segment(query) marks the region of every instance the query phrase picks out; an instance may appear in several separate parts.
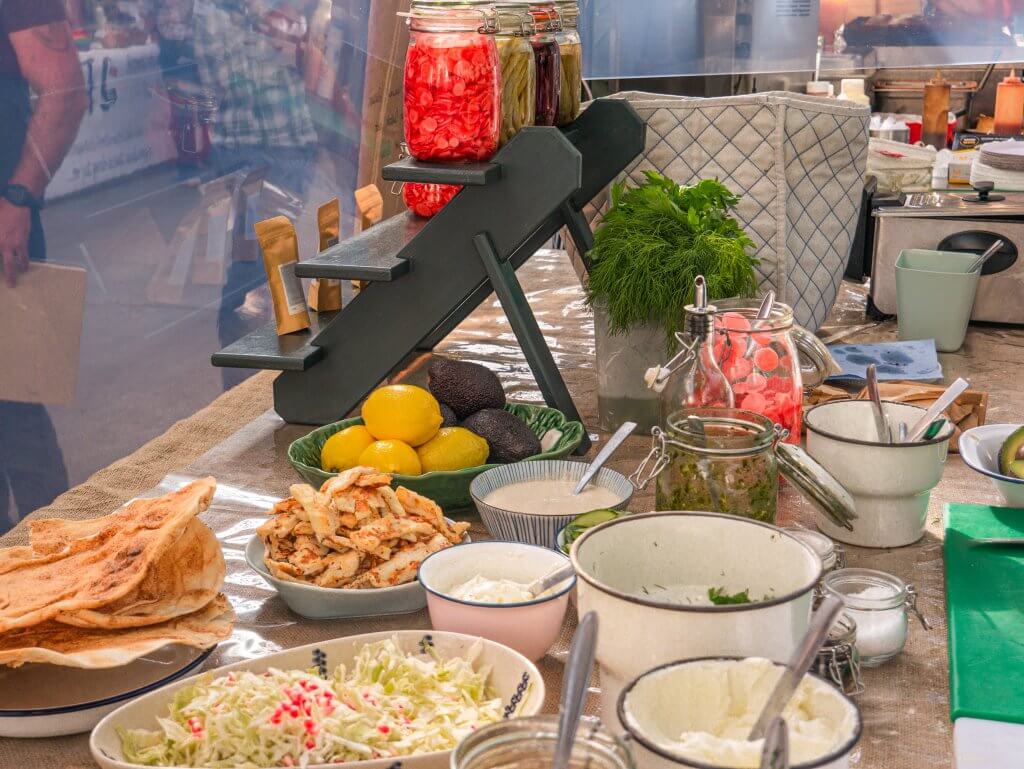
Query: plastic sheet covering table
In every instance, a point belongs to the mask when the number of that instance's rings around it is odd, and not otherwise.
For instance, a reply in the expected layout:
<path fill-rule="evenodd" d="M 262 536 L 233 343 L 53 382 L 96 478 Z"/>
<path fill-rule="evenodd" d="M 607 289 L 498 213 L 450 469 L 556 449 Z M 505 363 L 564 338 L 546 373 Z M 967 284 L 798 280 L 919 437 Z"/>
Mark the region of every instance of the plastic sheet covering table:
<path fill-rule="evenodd" d="M 135 453 L 62 496 L 33 517 L 87 518 L 106 513 L 133 496 L 157 494 L 194 478 L 212 474 L 218 478 L 218 492 L 204 520 L 214 529 L 224 548 L 228 569 L 224 590 L 239 616 L 232 637 L 204 664 L 207 668 L 318 640 L 387 629 L 429 627 L 427 613 L 346 621 L 310 621 L 294 616 L 244 561 L 243 548 L 267 509 L 299 479 L 284 458 L 288 444 L 309 429 L 285 424 L 270 411 L 269 375 L 261 373 Z M 948 719 L 946 640 L 943 598 L 941 512 L 944 501 L 999 503 L 988 483 L 951 454 L 942 483 L 933 493 L 926 536 L 916 546 L 878 551 L 849 548 L 849 565 L 873 567 L 896 574 L 918 587 L 921 608 L 935 626 L 929 633 L 913 622 L 905 652 L 888 666 L 864 672 L 866 691 L 858 697 L 867 726 L 853 765 L 873 769 L 921 769 L 951 765 L 951 726 Z M 596 425 L 593 325 L 569 259 L 559 252 L 541 252 L 519 271 L 528 297 L 585 421 Z M 1024 362 L 1024 331 L 973 327 L 961 353 L 941 356 L 946 377 L 969 376 L 975 388 L 990 391 L 989 421 L 1024 421 L 1024 392 L 1017 388 L 1014 375 Z M 539 403 L 541 398 L 502 312 L 492 297 L 461 324 L 440 346 L 438 353 L 483 362 L 497 371 L 512 399 Z M 73 737 L 39 740 L 0 740 L 0 766 L 27 769 L 92 767 L 85 734 Z M 865 322 L 863 289 L 846 284 L 822 334 L 831 341 L 894 339 L 894 325 Z M 553 711 L 561 682 L 562 664 L 572 628 L 570 619 L 559 642 L 540 666 L 549 686 L 547 708 Z M 787 485 L 782 492 L 779 523 L 813 525 L 813 509 Z M 647 451 L 649 438 L 633 437 L 610 464 L 628 474 Z M 426 355 L 403 374 L 410 381 L 424 382 Z M 635 495 L 631 507 L 639 512 L 653 507 L 651 491 Z M 2 546 L 26 542 L 24 524 L 0 539 Z M 472 531 L 475 539 L 487 536 L 477 520 Z M 597 696 L 590 697 L 590 709 L 597 707 Z"/>

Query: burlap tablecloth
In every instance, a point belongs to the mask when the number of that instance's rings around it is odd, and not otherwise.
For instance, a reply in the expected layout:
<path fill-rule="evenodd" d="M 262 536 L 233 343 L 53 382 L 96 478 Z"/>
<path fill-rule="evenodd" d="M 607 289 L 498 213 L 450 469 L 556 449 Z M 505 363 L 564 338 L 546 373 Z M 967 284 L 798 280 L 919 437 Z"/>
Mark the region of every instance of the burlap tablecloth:
<path fill-rule="evenodd" d="M 213 473 L 219 480 L 218 494 L 204 519 L 218 534 L 229 565 L 225 588 L 239 616 L 234 634 L 205 664 L 205 668 L 329 638 L 379 630 L 428 627 L 427 613 L 350 621 L 305 621 L 293 614 L 244 563 L 243 548 L 265 509 L 299 479 L 283 457 L 288 444 L 309 429 L 285 425 L 271 411 L 270 374 L 262 373 L 249 380 L 123 460 L 99 472 L 32 517 L 85 518 L 104 514 L 136 495 L 162 492 L 191 478 Z M 866 691 L 858 697 L 865 721 L 865 733 L 854 759 L 854 765 L 874 769 L 923 769 L 951 764 L 951 728 L 948 716 L 946 641 L 941 541 L 941 508 L 946 501 L 999 502 L 986 480 L 974 474 L 951 455 L 942 484 L 933 492 L 925 538 L 914 546 L 892 550 L 849 549 L 849 565 L 868 566 L 896 574 L 918 586 L 921 607 L 935 627 L 928 633 L 914 623 L 904 654 L 882 668 L 864 672 Z M 593 353 L 593 327 L 575 275 L 565 255 L 540 254 L 520 270 L 520 277 L 569 387 L 587 424 L 596 424 L 596 384 Z M 974 387 L 991 393 L 989 421 L 1024 421 L 1024 394 L 1014 389 L 1014 376 L 1024 358 L 1024 333 L 992 328 L 972 328 L 962 352 L 941 357 L 947 378 L 968 374 Z M 503 314 L 492 297 L 446 340 L 438 352 L 467 359 L 484 360 L 497 368 L 513 400 L 540 402 L 540 395 Z M 0 740 L 0 767 L 26 769 L 92 768 L 85 735 L 37 740 Z M 892 339 L 892 326 L 864 322 L 862 291 L 847 286 L 822 334 L 827 338 Z M 562 639 L 540 664 L 550 692 L 546 708 L 554 709 L 571 625 L 567 623 Z M 779 524 L 813 524 L 813 509 L 788 486 L 781 491 Z M 632 438 L 610 464 L 629 473 L 647 451 L 648 439 Z M 2 546 L 25 542 L 24 525 L 0 539 Z M 652 509 L 652 495 L 640 493 L 630 505 L 635 511 Z M 423 375 L 422 366 L 414 366 L 409 375 L 414 381 Z M 474 525 L 475 536 L 485 536 L 480 525 Z"/>

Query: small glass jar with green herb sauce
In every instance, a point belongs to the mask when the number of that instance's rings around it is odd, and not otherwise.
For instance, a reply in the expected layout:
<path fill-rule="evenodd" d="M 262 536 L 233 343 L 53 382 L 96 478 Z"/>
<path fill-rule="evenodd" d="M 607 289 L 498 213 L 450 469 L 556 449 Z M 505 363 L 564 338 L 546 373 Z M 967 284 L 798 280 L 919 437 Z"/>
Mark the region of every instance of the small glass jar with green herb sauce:
<path fill-rule="evenodd" d="M 761 414 L 736 408 L 711 407 L 679 410 L 667 417 L 665 427 L 652 429 L 653 442 L 650 452 L 629 479 L 640 489 L 656 479 L 656 510 L 701 511 L 725 513 L 775 523 L 780 472 L 813 503 L 836 524 L 853 529 L 856 524 L 856 515 L 851 497 L 827 471 L 798 446 L 784 443 L 789 432 Z"/>
<path fill-rule="evenodd" d="M 758 414 L 735 409 L 718 408 L 714 409 L 690 409 L 677 412 L 668 418 L 665 431 L 665 444 L 669 462 L 656 480 L 656 510 L 696 510 L 729 513 L 768 522 L 775 521 L 778 489 L 778 468 L 774 447 L 781 434 L 772 421 Z"/>

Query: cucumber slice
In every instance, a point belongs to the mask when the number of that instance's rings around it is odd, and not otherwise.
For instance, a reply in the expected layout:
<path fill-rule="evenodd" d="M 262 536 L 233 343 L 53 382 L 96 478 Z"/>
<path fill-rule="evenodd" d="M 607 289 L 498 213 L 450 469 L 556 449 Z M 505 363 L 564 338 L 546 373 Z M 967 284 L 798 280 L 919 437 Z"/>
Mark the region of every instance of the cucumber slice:
<path fill-rule="evenodd" d="M 582 514 L 574 519 L 569 526 L 585 529 L 589 528 L 614 519 L 622 514 L 618 511 L 607 509 L 599 509 Z"/>

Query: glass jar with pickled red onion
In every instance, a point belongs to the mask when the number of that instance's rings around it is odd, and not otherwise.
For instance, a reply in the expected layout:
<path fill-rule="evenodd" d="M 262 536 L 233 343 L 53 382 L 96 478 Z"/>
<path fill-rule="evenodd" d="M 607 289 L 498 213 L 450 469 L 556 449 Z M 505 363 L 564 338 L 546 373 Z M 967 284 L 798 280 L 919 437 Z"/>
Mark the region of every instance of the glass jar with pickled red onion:
<path fill-rule="evenodd" d="M 497 23 L 493 5 L 488 2 L 446 2 L 414 0 L 409 13 L 410 37 L 404 72 L 404 136 L 409 153 L 421 161 L 479 161 L 489 159 L 498 148 L 500 120 L 500 82 L 498 54 L 494 39 Z"/>
<path fill-rule="evenodd" d="M 757 299 L 716 300 L 715 337 L 714 346 L 715 358 L 733 390 L 735 407 L 761 414 L 788 430 L 788 443 L 800 444 L 804 388 L 812 388 L 821 383 L 829 373 L 827 350 L 813 334 L 794 323 L 792 309 L 784 304 L 775 301 L 768 319 L 756 319 L 760 303 Z"/>

